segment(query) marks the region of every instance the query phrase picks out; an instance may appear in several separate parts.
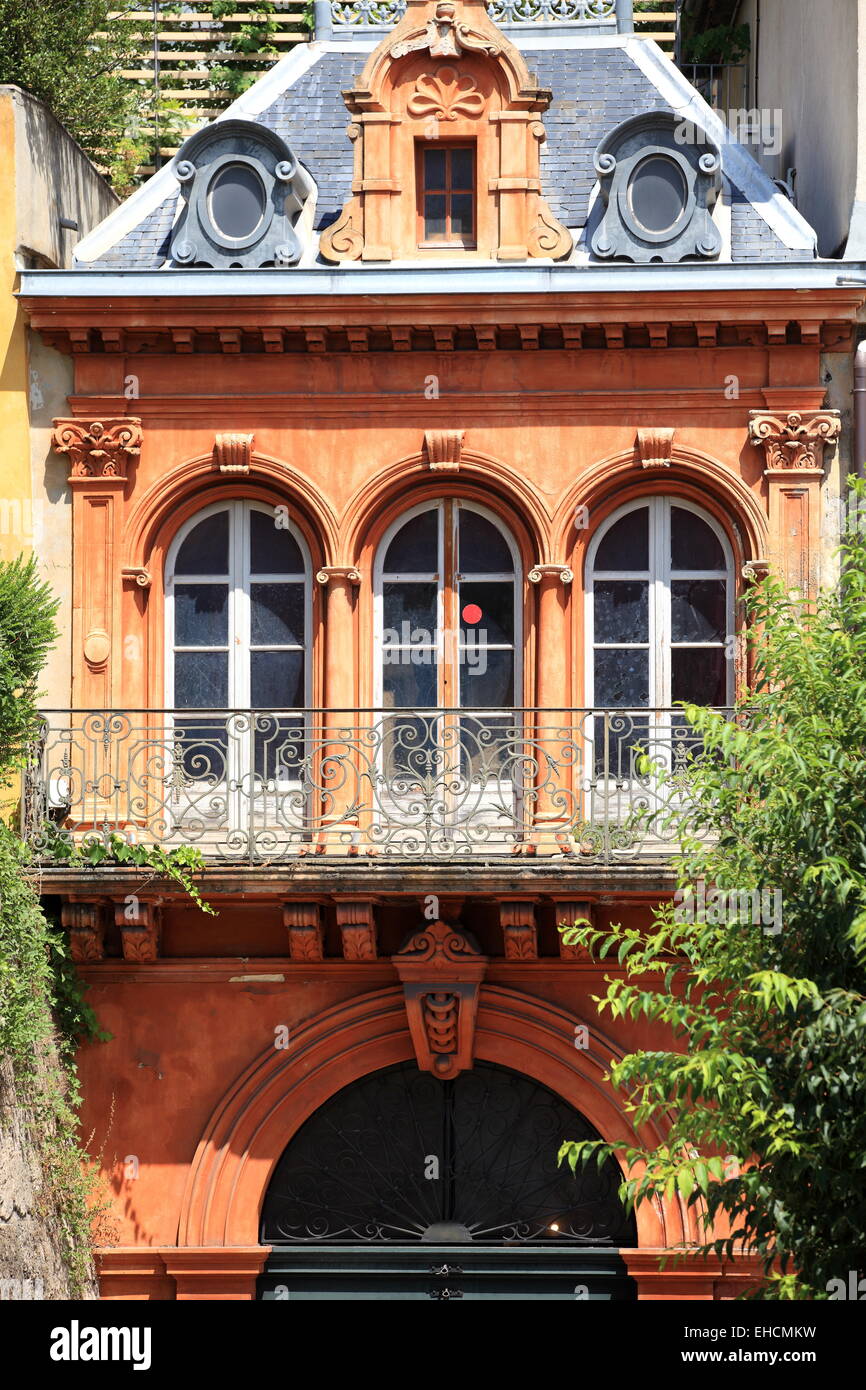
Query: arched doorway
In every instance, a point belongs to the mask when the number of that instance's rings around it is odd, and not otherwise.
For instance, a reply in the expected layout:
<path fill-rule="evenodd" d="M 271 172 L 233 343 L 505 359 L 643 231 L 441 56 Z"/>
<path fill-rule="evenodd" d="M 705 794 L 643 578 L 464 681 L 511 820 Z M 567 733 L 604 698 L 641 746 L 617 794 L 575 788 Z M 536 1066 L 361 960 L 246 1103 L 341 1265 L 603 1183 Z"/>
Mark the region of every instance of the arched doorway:
<path fill-rule="evenodd" d="M 341 1298 L 456 1299 L 533 1298 L 626 1300 L 635 1296 L 617 1249 L 637 1245 L 636 1225 L 617 1199 L 620 1174 L 616 1164 L 590 1165 L 576 1177 L 556 1162 L 562 1139 L 598 1137 L 587 1120 L 552 1091 L 530 1078 L 488 1061 L 444 1083 L 410 1062 L 372 1073 L 338 1092 L 303 1124 L 276 1165 L 262 1208 L 261 1240 L 274 1248 L 259 1284 L 259 1298 L 337 1299 Z"/>

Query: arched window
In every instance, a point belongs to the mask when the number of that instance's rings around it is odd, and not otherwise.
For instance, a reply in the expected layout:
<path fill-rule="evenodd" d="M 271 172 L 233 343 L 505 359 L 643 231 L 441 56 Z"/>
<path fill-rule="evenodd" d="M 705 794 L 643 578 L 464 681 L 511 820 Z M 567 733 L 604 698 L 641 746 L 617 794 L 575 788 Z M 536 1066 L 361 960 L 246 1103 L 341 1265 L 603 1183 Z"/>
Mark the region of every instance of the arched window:
<path fill-rule="evenodd" d="M 301 535 L 286 521 L 283 510 L 240 499 L 207 507 L 182 527 L 169 550 L 166 566 L 166 706 L 195 714 L 172 717 L 175 773 L 183 781 L 183 798 L 175 796 L 174 821 L 194 829 L 244 825 L 251 809 L 262 815 L 262 798 L 296 779 L 304 747 L 304 707 L 310 704 L 311 563 Z"/>
<path fill-rule="evenodd" d="M 310 562 L 301 538 L 293 526 L 283 525 L 284 511 L 244 500 L 238 500 L 206 508 L 182 528 L 169 551 L 166 578 L 167 635 L 169 644 L 167 705 L 178 708 L 295 709 L 309 703 L 308 633 L 310 628 Z"/>
<path fill-rule="evenodd" d="M 587 703 L 597 708 L 666 710 L 682 701 L 726 707 L 734 698 L 734 666 L 728 639 L 734 629 L 734 566 L 730 545 L 720 526 L 703 511 L 678 498 L 658 497 L 629 504 L 614 514 L 600 529 L 589 550 L 587 572 Z"/>
<path fill-rule="evenodd" d="M 447 499 L 419 506 L 394 524 L 384 538 L 376 566 L 377 703 L 386 708 L 421 709 L 506 709 L 520 703 L 521 663 L 519 556 L 513 540 L 486 509 L 462 501 Z"/>
<path fill-rule="evenodd" d="M 488 511 L 474 504 L 447 498 L 413 508 L 389 529 L 380 548 L 375 573 L 376 635 L 376 702 L 385 712 L 379 724 L 380 768 L 387 789 L 379 799 L 398 835 L 438 852 L 452 846 L 498 842 L 506 848 L 518 819 L 517 804 L 514 707 L 522 698 L 519 554 L 513 540 Z"/>

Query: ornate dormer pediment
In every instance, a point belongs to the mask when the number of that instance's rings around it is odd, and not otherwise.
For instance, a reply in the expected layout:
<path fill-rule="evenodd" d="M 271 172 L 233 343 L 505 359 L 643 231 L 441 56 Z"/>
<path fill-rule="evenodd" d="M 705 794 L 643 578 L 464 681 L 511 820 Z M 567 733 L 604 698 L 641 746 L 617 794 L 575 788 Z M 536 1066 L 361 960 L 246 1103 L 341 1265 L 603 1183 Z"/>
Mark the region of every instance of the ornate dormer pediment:
<path fill-rule="evenodd" d="M 540 150 L 547 136 L 541 118 L 551 102 L 551 93 L 539 87 L 519 51 L 493 23 L 482 0 L 410 0 L 405 14 L 391 34 L 375 48 L 354 88 L 342 94 L 352 119 L 347 132 L 355 150 L 352 195 L 338 219 L 321 234 L 321 254 L 329 261 L 390 261 L 433 257 L 520 262 L 534 256 L 560 260 L 574 248 L 570 232 L 556 220 L 541 195 Z"/>

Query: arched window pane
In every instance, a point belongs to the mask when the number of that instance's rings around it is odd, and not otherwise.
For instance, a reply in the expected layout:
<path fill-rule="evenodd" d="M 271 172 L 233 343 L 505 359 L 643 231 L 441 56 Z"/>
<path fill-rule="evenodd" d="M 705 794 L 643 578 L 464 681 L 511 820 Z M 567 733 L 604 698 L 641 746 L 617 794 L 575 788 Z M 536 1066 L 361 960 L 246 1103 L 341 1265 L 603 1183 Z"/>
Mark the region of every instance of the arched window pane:
<path fill-rule="evenodd" d="M 672 641 L 676 643 L 725 642 L 727 617 L 726 584 L 724 580 L 674 580 L 671 584 L 671 603 Z"/>
<path fill-rule="evenodd" d="M 285 514 L 281 510 L 268 513 L 253 509 L 250 514 L 250 569 L 252 574 L 304 574 L 304 559 L 297 542 L 288 530 L 279 524 Z"/>
<path fill-rule="evenodd" d="M 178 647 L 208 647 L 228 645 L 228 586 L 224 584 L 210 584 L 178 583 L 175 589 L 175 642 Z"/>
<path fill-rule="evenodd" d="M 643 581 L 628 581 L 598 580 L 595 585 L 595 639 L 597 644 L 618 643 L 644 643 L 649 641 L 649 584 Z"/>
<path fill-rule="evenodd" d="M 302 646 L 304 641 L 305 616 L 304 585 L 295 583 L 266 583 L 251 585 L 251 641 L 254 646 Z"/>
<path fill-rule="evenodd" d="M 515 633 L 514 583 L 503 583 L 475 581 L 461 583 L 460 590 L 461 641 L 486 645 L 513 644 Z"/>
<path fill-rule="evenodd" d="M 180 547 L 175 561 L 174 570 L 175 575 L 222 576 L 228 575 L 229 512 L 225 510 L 210 515 L 194 526 Z"/>
<path fill-rule="evenodd" d="M 595 566 L 598 571 L 646 571 L 649 567 L 649 508 L 641 507 L 628 513 L 611 527 L 601 542 L 596 557 Z"/>
<path fill-rule="evenodd" d="M 488 520 L 476 512 L 465 508 L 460 511 L 459 526 L 459 562 L 458 567 L 463 574 L 509 574 L 513 572 L 513 560 L 509 546 L 499 529 Z"/>
<path fill-rule="evenodd" d="M 674 506 L 672 510 L 671 527 L 671 565 L 673 570 L 707 570 L 723 571 L 726 567 L 723 550 L 718 538 L 710 526 L 691 511 Z"/>
<path fill-rule="evenodd" d="M 438 570 L 438 528 L 439 514 L 438 509 L 434 507 L 410 519 L 397 533 L 389 545 L 384 564 L 385 574 L 432 574 Z"/>

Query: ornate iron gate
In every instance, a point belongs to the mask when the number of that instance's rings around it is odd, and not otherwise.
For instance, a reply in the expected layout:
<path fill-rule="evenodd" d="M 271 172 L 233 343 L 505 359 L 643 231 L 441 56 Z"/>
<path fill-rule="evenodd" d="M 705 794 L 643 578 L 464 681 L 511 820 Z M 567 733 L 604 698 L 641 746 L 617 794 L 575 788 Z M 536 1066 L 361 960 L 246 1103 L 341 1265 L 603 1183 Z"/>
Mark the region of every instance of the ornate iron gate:
<path fill-rule="evenodd" d="M 263 1205 L 261 1238 L 275 1249 L 260 1285 L 260 1297 L 418 1297 L 446 1301 L 466 1297 L 534 1297 L 546 1286 L 547 1296 L 629 1298 L 631 1287 L 616 1248 L 637 1246 L 634 1221 L 622 1208 L 617 1193 L 620 1177 L 616 1164 L 591 1165 L 575 1177 L 557 1166 L 557 1151 L 563 1139 L 597 1137 L 589 1123 L 555 1094 L 524 1075 L 484 1062 L 444 1083 L 409 1063 L 373 1074 L 339 1092 L 302 1126 L 277 1165 Z"/>

